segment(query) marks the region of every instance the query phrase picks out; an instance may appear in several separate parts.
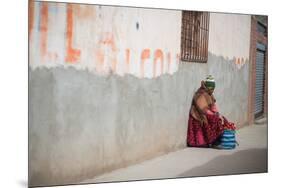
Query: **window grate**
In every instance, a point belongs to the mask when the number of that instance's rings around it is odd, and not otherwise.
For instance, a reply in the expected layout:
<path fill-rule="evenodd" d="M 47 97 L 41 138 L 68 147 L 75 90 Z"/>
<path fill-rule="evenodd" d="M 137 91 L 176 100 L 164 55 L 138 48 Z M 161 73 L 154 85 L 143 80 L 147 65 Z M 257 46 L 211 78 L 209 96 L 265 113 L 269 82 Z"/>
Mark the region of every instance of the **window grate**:
<path fill-rule="evenodd" d="M 182 14 L 182 22 L 181 43 L 181 60 L 184 61 L 195 62 L 199 62 L 206 63 L 208 58 L 208 46 L 209 24 L 209 13 L 207 12 L 187 11 L 183 11 Z"/>

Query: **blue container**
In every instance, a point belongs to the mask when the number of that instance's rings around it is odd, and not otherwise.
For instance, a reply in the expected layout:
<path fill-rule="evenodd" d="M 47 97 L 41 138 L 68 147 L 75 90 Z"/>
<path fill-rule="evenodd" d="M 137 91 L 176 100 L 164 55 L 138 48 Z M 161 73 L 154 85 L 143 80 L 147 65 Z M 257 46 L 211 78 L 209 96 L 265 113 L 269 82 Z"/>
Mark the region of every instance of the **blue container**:
<path fill-rule="evenodd" d="M 236 141 L 235 130 L 224 130 L 224 131 L 220 138 L 220 142 L 219 149 L 235 149 L 237 141 L 236 143 Z"/>

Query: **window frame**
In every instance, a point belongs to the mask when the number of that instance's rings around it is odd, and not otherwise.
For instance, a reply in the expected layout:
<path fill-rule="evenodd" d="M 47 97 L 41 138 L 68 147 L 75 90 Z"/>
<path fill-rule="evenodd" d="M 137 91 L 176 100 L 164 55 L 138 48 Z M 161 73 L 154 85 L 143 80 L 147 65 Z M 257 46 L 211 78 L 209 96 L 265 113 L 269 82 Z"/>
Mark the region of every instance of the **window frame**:
<path fill-rule="evenodd" d="M 210 14 L 209 12 L 193 11 L 182 11 L 182 15 L 181 38 L 181 61 L 187 62 L 206 63 L 207 63 L 208 59 L 208 54 L 209 32 L 209 24 Z"/>

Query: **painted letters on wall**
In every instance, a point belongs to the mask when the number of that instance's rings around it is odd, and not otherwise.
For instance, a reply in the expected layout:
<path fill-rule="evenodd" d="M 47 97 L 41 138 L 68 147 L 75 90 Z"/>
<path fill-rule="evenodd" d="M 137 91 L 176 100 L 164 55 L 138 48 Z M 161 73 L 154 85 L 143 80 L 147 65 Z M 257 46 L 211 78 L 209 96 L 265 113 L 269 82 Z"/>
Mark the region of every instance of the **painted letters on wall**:
<path fill-rule="evenodd" d="M 180 11 L 150 10 L 142 10 L 142 15 L 132 8 L 108 7 L 90 5 L 67 4 L 59 3 L 34 2 L 30 4 L 29 13 L 30 59 L 30 67 L 35 68 L 41 66 L 52 67 L 57 66 L 61 66 L 65 67 L 70 66 L 80 69 L 88 69 L 98 74 L 105 75 L 111 72 L 118 75 L 131 74 L 141 78 L 145 77 L 150 78 L 156 77 L 166 73 L 171 74 L 177 71 L 179 59 L 179 38 L 176 34 L 180 32 L 180 22 L 176 23 L 163 23 L 158 26 L 159 30 L 155 30 L 151 25 L 158 23 L 164 13 L 168 19 L 180 20 Z M 174 33 L 175 38 L 169 37 L 170 33 Z"/>

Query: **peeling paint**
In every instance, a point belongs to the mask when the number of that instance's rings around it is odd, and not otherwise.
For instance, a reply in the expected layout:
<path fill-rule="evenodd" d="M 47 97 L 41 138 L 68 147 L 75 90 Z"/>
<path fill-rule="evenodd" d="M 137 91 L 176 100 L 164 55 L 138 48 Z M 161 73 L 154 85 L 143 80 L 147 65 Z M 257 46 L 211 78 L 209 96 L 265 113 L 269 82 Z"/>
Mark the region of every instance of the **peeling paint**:
<path fill-rule="evenodd" d="M 111 72 L 118 75 L 131 74 L 137 77 L 155 78 L 165 73 L 173 74 L 177 71 L 178 65 L 177 59 L 172 57 L 178 53 L 180 40 L 179 36 L 175 39 L 168 39 L 164 42 L 162 41 L 150 42 L 149 48 L 146 41 L 155 41 L 155 35 L 162 35 L 148 26 L 164 16 L 174 18 L 180 18 L 180 11 L 164 11 L 144 10 L 138 13 L 131 8 L 103 7 L 98 8 L 94 5 L 61 4 L 46 2 L 31 2 L 29 13 L 30 17 L 29 32 L 32 32 L 32 28 L 35 21 L 32 17 L 32 11 L 39 24 L 35 34 L 41 38 L 33 37 L 34 41 L 30 41 L 30 51 L 33 57 L 30 60 L 29 65 L 33 68 L 44 66 L 49 68 L 54 67 L 61 66 L 65 67 L 72 66 L 78 69 L 87 69 L 97 74 L 106 75 Z M 142 15 L 151 17 L 156 16 L 155 19 L 150 19 L 146 21 L 139 20 L 142 24 L 142 29 L 137 32 L 144 37 L 147 33 L 151 33 L 148 38 L 143 40 L 135 37 L 132 30 L 128 29 L 126 25 L 132 23 L 136 24 L 135 19 Z M 165 30 L 170 33 L 172 28 L 176 34 L 180 28 L 180 23 L 175 22 L 175 27 L 171 27 L 171 24 L 163 23 L 161 27 Z M 56 40 L 64 43 L 63 49 L 55 47 Z M 143 49 L 147 54 L 146 49 L 150 50 L 150 56 L 142 55 Z M 123 19 L 125 14 L 128 18 L 127 20 Z M 39 53 L 35 50 L 39 47 Z M 62 38 L 54 37 L 56 36 L 62 36 Z M 102 15 L 100 18 L 96 14 Z M 163 36 L 168 35 L 163 32 Z M 162 45 L 166 43 L 170 46 Z M 170 53 L 168 58 L 166 53 Z M 36 10 L 39 6 L 40 10 Z"/>
<path fill-rule="evenodd" d="M 141 77 L 144 77 L 144 71 L 145 61 L 150 58 L 150 49 L 144 49 L 141 54 Z"/>
<path fill-rule="evenodd" d="M 79 69 L 88 69 L 98 74 L 107 74 L 111 72 L 118 75 L 130 74 L 142 78 L 155 78 L 165 73 L 174 74 L 178 69 L 180 61 L 180 21 L 181 16 L 180 11 L 140 10 L 139 13 L 130 8 L 104 7 L 98 8 L 94 5 L 65 4 L 65 9 L 59 7 L 57 3 L 39 2 L 31 2 L 29 5 L 29 16 L 30 20 L 29 25 L 30 42 L 30 48 L 39 48 L 38 55 L 36 49 L 31 50 L 36 58 L 31 58 L 30 66 L 34 68 L 42 66 L 54 67 L 59 66 L 73 66 Z M 210 52 L 223 53 L 222 56 L 227 57 L 232 54 L 236 54 L 234 63 L 238 69 L 242 68 L 248 58 L 248 52 L 243 50 L 248 43 L 248 35 L 246 35 L 247 29 L 244 29 L 230 36 L 235 39 L 225 40 L 235 27 L 243 28 L 237 24 L 228 29 L 229 33 L 218 29 L 216 34 L 212 29 L 222 21 L 223 23 L 232 19 L 237 23 L 240 17 L 220 14 L 211 14 L 210 29 L 210 43 L 209 48 Z M 64 36 L 64 53 L 59 52 L 58 49 L 53 47 L 56 42 L 56 37 L 49 37 L 55 35 Z M 164 12 L 167 19 L 174 20 L 178 20 L 176 27 L 171 27 L 170 24 L 162 23 L 160 25 L 158 19 L 162 19 Z M 142 23 L 142 29 L 137 31 L 128 25 Z M 49 17 L 60 17 L 60 22 L 49 22 Z M 248 22 L 248 17 L 243 15 L 241 23 L 247 26 Z M 162 26 L 161 32 L 150 27 L 153 23 L 157 23 L 159 30 Z M 39 22 L 39 30 L 33 30 L 35 19 Z M 169 33 L 178 33 L 170 38 L 164 37 L 172 35 Z M 225 43 L 229 47 L 230 43 L 233 47 L 224 48 Z M 102 18 L 96 17 L 96 14 L 102 14 Z M 32 37 L 33 33 L 40 37 Z M 66 23 L 59 23 L 64 19 Z M 240 38 L 247 40 L 238 40 L 232 41 Z M 124 19 L 124 15 L 127 15 L 127 20 Z M 164 42 L 158 39 L 165 38 Z M 222 42 L 220 37 L 225 38 Z M 39 7 L 41 10 L 34 10 Z M 143 19 L 147 17 L 151 19 Z M 37 42 L 40 46 L 36 46 Z"/>
<path fill-rule="evenodd" d="M 105 57 L 103 56 L 105 56 L 103 51 L 102 50 L 98 50 L 94 53 L 96 53 L 96 57 L 98 61 L 97 67 L 97 71 L 99 72 L 103 72 L 104 59 Z"/>
<path fill-rule="evenodd" d="M 31 33 L 34 26 L 34 3 L 31 1 L 29 1 L 29 16 L 28 25 L 29 23 L 28 27 L 29 25 L 28 29 L 29 33 L 29 38 L 31 38 Z"/>
<path fill-rule="evenodd" d="M 129 73 L 130 71 L 130 49 L 126 49 L 126 71 L 124 72 Z"/>
<path fill-rule="evenodd" d="M 74 10 L 76 10 L 76 12 L 77 16 L 81 19 L 95 19 L 96 14 L 95 7 L 87 5 L 73 5 L 76 6 Z"/>
<path fill-rule="evenodd" d="M 72 4 L 68 4 L 67 7 L 67 34 L 66 51 L 66 56 L 65 61 L 68 63 L 78 63 L 76 62 L 80 59 L 81 51 L 78 49 L 74 49 L 72 45 L 73 41 L 73 35 L 74 37 L 73 30 L 73 23 L 74 25 L 73 16 L 73 11 Z"/>
<path fill-rule="evenodd" d="M 154 52 L 153 70 L 153 77 L 156 77 L 157 65 L 158 62 L 160 62 L 160 66 L 161 74 L 159 75 L 163 74 L 163 68 L 164 64 L 163 66 L 164 59 L 162 50 L 158 49 Z"/>
<path fill-rule="evenodd" d="M 242 57 L 240 58 L 239 56 L 237 59 L 235 56 L 233 61 L 237 68 L 238 69 L 240 69 L 245 65 L 246 61 L 248 61 L 248 60 L 244 60 L 244 58 Z"/>
<path fill-rule="evenodd" d="M 47 53 L 47 40 L 48 24 L 48 4 L 46 2 L 42 2 L 41 7 L 40 27 L 41 41 L 40 51 L 41 55 L 42 61 L 44 61 L 44 59 Z"/>

